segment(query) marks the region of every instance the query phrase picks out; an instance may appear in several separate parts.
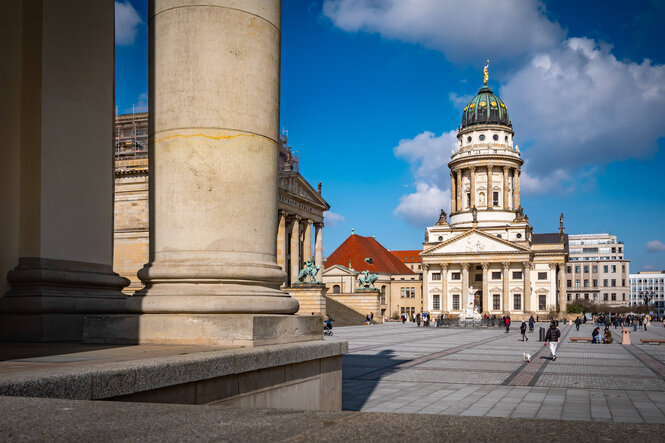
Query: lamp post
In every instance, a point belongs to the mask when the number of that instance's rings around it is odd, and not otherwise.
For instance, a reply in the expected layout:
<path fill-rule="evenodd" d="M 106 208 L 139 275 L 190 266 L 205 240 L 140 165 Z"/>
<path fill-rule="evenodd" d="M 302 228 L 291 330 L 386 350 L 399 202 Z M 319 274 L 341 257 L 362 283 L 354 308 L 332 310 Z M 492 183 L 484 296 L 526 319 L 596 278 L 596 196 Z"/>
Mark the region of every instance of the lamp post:
<path fill-rule="evenodd" d="M 649 312 L 649 303 L 654 297 L 654 292 L 652 291 L 640 291 L 639 293 L 639 297 L 643 300 L 646 307 L 646 313 L 648 316 Z"/>

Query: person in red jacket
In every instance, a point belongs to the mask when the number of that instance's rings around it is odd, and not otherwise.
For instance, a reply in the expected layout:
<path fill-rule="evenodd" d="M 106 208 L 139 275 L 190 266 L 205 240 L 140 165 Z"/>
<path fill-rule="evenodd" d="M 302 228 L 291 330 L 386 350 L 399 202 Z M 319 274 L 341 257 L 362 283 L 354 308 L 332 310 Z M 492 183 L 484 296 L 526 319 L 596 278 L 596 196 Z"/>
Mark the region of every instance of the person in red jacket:
<path fill-rule="evenodd" d="M 504 332 L 509 333 L 510 328 L 511 320 L 509 315 L 508 314 L 505 318 L 504 322 L 506 331 Z"/>

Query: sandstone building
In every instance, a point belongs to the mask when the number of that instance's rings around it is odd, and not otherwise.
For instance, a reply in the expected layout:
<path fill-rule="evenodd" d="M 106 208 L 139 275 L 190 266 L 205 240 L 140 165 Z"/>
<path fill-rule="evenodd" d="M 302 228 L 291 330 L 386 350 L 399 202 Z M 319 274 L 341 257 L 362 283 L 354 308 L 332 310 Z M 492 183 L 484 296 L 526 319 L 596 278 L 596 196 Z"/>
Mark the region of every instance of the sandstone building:
<path fill-rule="evenodd" d="M 449 164 L 451 183 L 451 210 L 450 219 L 443 211 L 435 226 L 426 227 L 422 253 L 424 308 L 432 314 L 459 314 L 465 307 L 473 305 L 482 313 L 500 315 L 510 314 L 514 319 L 527 318 L 532 313 L 542 316 L 556 310 L 560 315 L 566 310 L 566 264 L 568 260 L 568 238 L 564 231 L 562 213 L 558 234 L 534 234 L 531 224 L 520 203 L 520 173 L 523 162 L 520 151 L 513 143 L 514 132 L 506 104 L 489 89 L 485 75 L 485 84 L 464 109 L 457 137 L 459 145 L 453 150 Z M 471 299 L 469 287 L 475 293 Z"/>

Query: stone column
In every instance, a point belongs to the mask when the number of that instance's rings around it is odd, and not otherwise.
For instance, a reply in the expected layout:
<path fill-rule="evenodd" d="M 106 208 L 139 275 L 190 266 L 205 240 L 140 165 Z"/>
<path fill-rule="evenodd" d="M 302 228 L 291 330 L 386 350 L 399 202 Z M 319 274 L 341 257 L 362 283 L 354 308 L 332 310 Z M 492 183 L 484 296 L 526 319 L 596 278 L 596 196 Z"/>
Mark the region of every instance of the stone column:
<path fill-rule="evenodd" d="M 311 240 L 312 235 L 311 234 L 311 229 L 312 221 L 307 218 L 304 222 L 304 226 L 303 233 L 304 237 L 303 242 L 303 256 L 302 258 L 303 262 L 307 260 L 311 259 L 312 255 Z"/>
<path fill-rule="evenodd" d="M 456 192 L 455 177 L 453 172 L 451 170 L 450 174 L 451 180 L 451 213 L 455 213 L 457 211 L 456 198 Z"/>
<path fill-rule="evenodd" d="M 524 313 L 527 314 L 534 310 L 532 306 L 531 285 L 531 275 L 532 263 L 528 261 L 523 262 L 524 292 Z"/>
<path fill-rule="evenodd" d="M 457 188 L 456 194 L 457 202 L 456 207 L 458 212 L 459 212 L 463 211 L 464 205 L 463 207 L 462 194 L 462 172 L 459 168 L 455 170 L 457 175 L 456 180 L 456 190 Z"/>
<path fill-rule="evenodd" d="M 287 215 L 285 211 L 280 210 L 278 214 L 277 246 L 276 248 L 277 254 L 277 263 L 285 273 L 286 271 L 286 267 L 287 259 L 286 261 L 288 247 L 287 243 L 286 226 L 286 219 Z"/>
<path fill-rule="evenodd" d="M 566 263 L 561 263 L 558 265 L 559 269 L 559 312 L 565 314 L 567 311 L 567 297 L 566 274 Z"/>
<path fill-rule="evenodd" d="M 431 295 L 428 290 L 429 280 L 429 272 L 430 264 L 422 264 L 423 272 L 423 295 L 422 293 L 425 309 L 430 312 L 432 308 L 432 299 Z"/>
<path fill-rule="evenodd" d="M 489 312 L 489 295 L 488 291 L 489 283 L 489 273 L 488 271 L 490 266 L 489 262 L 483 262 L 482 265 L 483 274 L 482 289 L 482 301 L 483 307 L 482 312 Z"/>
<path fill-rule="evenodd" d="M 442 291 L 441 300 L 441 312 L 445 312 L 449 310 L 448 296 L 449 298 L 448 289 L 448 271 L 449 263 L 442 263 L 441 266 Z"/>
<path fill-rule="evenodd" d="M 504 314 L 508 315 L 510 311 L 510 301 L 509 284 L 510 262 L 502 262 L 503 272 L 503 306 Z"/>
<path fill-rule="evenodd" d="M 476 168 L 475 166 L 471 166 L 470 169 L 470 208 L 473 208 L 475 206 L 476 202 Z"/>
<path fill-rule="evenodd" d="M 509 182 L 508 173 L 510 168 L 504 166 L 503 169 L 503 209 L 506 210 L 510 210 L 509 197 Z"/>
<path fill-rule="evenodd" d="M 315 224 L 315 262 L 316 266 L 319 266 L 319 270 L 317 274 L 317 280 L 321 281 L 322 277 L 323 267 L 323 253 L 322 232 L 324 225 L 323 221 Z"/>
<path fill-rule="evenodd" d="M 0 66 L 2 89 L 0 96 L 0 126 L 3 135 L 2 160 L 0 167 L 0 214 L 0 339 L 25 341 L 81 341 L 83 320 L 87 314 L 120 312 L 124 310 L 125 297 L 120 290 L 130 282 L 113 272 L 113 198 L 114 20 L 114 1 L 82 1 L 64 0 L 56 2 L 43 0 L 21 1 L 3 1 L 0 22 L 3 62 Z"/>
<path fill-rule="evenodd" d="M 487 206 L 491 208 L 492 206 L 493 208 L 493 195 L 492 182 L 493 166 L 491 163 L 487 168 Z"/>
<path fill-rule="evenodd" d="M 203 2 L 196 0 L 152 0 L 150 4 L 149 104 L 150 112 L 150 262 L 138 274 L 146 286 L 141 297 L 133 297 L 132 307 L 143 313 L 178 313 L 289 314 L 298 311 L 297 301 L 278 289 L 286 277 L 276 261 L 275 241 L 277 222 L 277 157 L 279 142 L 280 45 L 281 7 L 279 0 L 236 2 L 225 0 Z"/>
<path fill-rule="evenodd" d="M 469 280 L 469 263 L 464 263 L 460 266 L 462 266 L 462 290 L 460 303 L 461 303 L 460 309 L 465 309 L 468 303 L 467 299 L 469 295 L 468 296 Z"/>
<path fill-rule="evenodd" d="M 290 285 L 298 281 L 298 275 L 301 269 L 300 262 L 300 224 L 301 216 L 295 215 L 292 220 L 290 244 Z"/>
<path fill-rule="evenodd" d="M 513 191 L 514 199 L 514 208 L 517 209 L 520 205 L 520 178 L 521 170 L 515 167 L 514 172 L 514 187 Z"/>

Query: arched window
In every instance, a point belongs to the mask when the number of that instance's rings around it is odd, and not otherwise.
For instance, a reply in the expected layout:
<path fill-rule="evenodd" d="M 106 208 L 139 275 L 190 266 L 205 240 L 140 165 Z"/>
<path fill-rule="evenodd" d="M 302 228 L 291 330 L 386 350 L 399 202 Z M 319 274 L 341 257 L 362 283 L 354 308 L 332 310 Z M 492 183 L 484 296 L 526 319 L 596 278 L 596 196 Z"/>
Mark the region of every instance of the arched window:
<path fill-rule="evenodd" d="M 340 286 L 338 285 L 334 285 L 333 288 L 333 293 L 335 294 L 339 294 L 340 292 Z"/>

